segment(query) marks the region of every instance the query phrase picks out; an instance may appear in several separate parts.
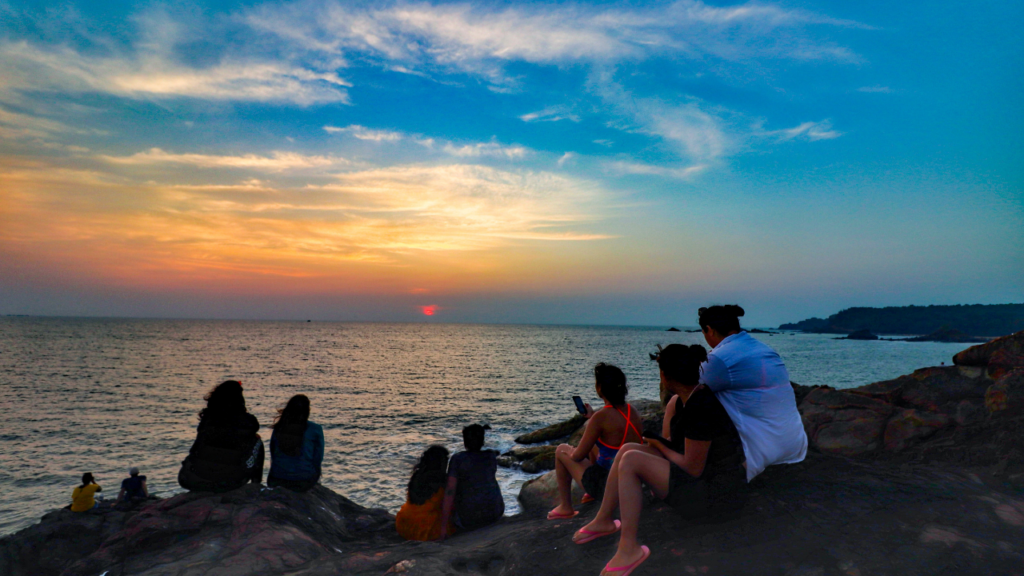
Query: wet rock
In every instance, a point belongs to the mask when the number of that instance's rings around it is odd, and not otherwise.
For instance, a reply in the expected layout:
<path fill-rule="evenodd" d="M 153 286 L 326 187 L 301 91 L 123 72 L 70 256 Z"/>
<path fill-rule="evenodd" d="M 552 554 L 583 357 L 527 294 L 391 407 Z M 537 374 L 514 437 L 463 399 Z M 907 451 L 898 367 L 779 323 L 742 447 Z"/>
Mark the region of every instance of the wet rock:
<path fill-rule="evenodd" d="M 504 454 L 499 457 L 499 465 L 507 467 L 512 467 L 518 464 L 521 466 L 522 470 L 528 473 L 533 473 L 545 470 L 553 470 L 555 465 L 555 455 L 556 446 L 550 445 L 517 447 Z"/>
<path fill-rule="evenodd" d="M 555 447 L 551 447 L 552 449 L 523 462 L 520 469 L 527 473 L 534 473 L 549 470 L 554 470 L 555 466 Z"/>
<path fill-rule="evenodd" d="M 555 440 L 569 436 L 580 427 L 584 424 L 585 419 L 582 415 L 576 414 L 572 418 L 523 435 L 516 438 L 514 441 L 520 444 L 533 444 Z"/>
<path fill-rule="evenodd" d="M 971 347 L 955 355 L 952 360 L 957 365 L 982 367 L 986 368 L 990 377 L 996 379 L 1012 369 L 1018 367 L 1024 367 L 1024 330 L 1010 335 L 995 339 L 990 342 Z"/>
<path fill-rule="evenodd" d="M 884 436 L 884 445 L 886 450 L 899 452 L 921 440 L 929 437 L 950 423 L 951 419 L 945 415 L 926 412 L 913 409 L 907 409 L 893 416 L 886 425 Z"/>
<path fill-rule="evenodd" d="M 526 482 L 522 487 L 518 496 L 518 500 L 525 511 L 532 513 L 546 512 L 558 505 L 559 501 L 556 473 L 552 471 L 544 475 Z M 583 494 L 582 489 L 573 481 L 572 497 L 574 505 L 579 505 Z"/>

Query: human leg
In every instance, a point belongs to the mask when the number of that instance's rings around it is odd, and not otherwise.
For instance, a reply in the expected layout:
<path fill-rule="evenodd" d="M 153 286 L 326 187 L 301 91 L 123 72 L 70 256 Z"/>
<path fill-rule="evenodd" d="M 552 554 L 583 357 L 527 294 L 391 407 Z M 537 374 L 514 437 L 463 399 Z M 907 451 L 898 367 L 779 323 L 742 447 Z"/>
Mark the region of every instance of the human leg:
<path fill-rule="evenodd" d="M 654 457 L 664 459 L 660 452 L 651 446 L 633 443 L 628 443 L 620 449 L 609 472 L 605 487 L 604 496 L 599 510 L 594 519 L 574 535 L 574 541 L 586 538 L 587 533 L 609 533 L 615 530 L 614 513 L 619 506 L 619 473 L 620 463 L 625 456 L 632 452 L 644 453 Z"/>
<path fill-rule="evenodd" d="M 643 503 L 642 483 L 646 483 L 659 498 L 665 498 L 669 492 L 670 462 L 664 458 L 637 449 L 621 455 L 617 460 L 619 464 L 617 479 L 621 524 L 621 532 L 617 552 L 609 562 L 609 566 L 625 566 L 635 562 L 645 555 L 637 540 L 638 524 Z"/>
<path fill-rule="evenodd" d="M 568 517 L 574 514 L 571 497 L 572 482 L 575 478 L 578 482 L 585 469 L 591 465 L 588 459 L 577 462 L 570 457 L 575 447 L 568 444 L 562 444 L 556 448 L 555 457 L 556 480 L 559 492 L 559 505 L 549 512 L 549 517 Z"/>

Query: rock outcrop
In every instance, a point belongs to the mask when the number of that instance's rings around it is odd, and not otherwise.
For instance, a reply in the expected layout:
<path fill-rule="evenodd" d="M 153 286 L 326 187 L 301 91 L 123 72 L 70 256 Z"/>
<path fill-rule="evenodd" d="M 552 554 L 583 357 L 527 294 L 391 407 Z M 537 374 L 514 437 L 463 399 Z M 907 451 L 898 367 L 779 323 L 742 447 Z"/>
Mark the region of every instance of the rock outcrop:
<path fill-rule="evenodd" d="M 1000 466 L 1014 482 L 1024 482 L 1024 450 L 1011 438 L 1024 432 L 1024 331 L 964 350 L 953 358 L 956 365 L 921 369 L 909 375 L 852 389 L 842 390 L 819 388 L 807 391 L 799 405 L 811 446 L 823 452 L 837 455 L 879 458 L 917 459 L 980 466 Z"/>

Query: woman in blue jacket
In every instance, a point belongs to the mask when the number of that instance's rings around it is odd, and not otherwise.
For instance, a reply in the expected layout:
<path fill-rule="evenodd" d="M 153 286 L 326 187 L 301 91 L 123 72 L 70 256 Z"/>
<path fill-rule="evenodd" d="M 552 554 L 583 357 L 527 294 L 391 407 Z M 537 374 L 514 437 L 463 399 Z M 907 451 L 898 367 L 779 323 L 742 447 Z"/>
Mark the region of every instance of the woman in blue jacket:
<path fill-rule="evenodd" d="M 267 482 L 270 487 L 283 487 L 295 491 L 306 492 L 317 484 L 321 475 L 321 467 L 324 454 L 324 434 L 321 426 L 309 420 L 310 402 L 307 396 L 299 394 L 292 397 L 281 411 L 273 426 L 270 448 L 272 460 Z"/>

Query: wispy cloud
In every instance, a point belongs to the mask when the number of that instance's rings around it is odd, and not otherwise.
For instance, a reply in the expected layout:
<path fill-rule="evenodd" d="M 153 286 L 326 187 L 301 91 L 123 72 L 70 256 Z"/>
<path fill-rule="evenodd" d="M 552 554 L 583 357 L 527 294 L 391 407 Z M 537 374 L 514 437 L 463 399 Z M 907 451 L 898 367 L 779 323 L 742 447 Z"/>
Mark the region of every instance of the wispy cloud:
<path fill-rule="evenodd" d="M 462 158 L 473 158 L 486 157 L 505 158 L 511 160 L 519 159 L 524 157 L 529 153 L 529 149 L 522 146 L 514 145 L 508 146 L 493 142 L 485 143 L 463 144 L 462 145 L 449 143 L 443 147 L 443 151 L 450 155 Z"/>
<path fill-rule="evenodd" d="M 573 162 L 578 156 L 575 152 L 566 152 L 557 160 L 557 166 L 561 168 L 568 164 Z"/>
<path fill-rule="evenodd" d="M 358 139 L 379 142 L 385 141 L 390 142 L 398 141 L 404 139 L 404 134 L 396 131 L 370 129 L 359 125 L 352 125 L 345 127 L 328 126 L 322 128 L 329 133 L 348 133 Z"/>
<path fill-rule="evenodd" d="M 573 113 L 565 107 L 559 106 L 549 107 L 539 111 L 528 113 L 518 117 L 525 122 L 551 122 L 565 120 L 569 120 L 573 122 L 580 122 L 579 116 Z"/>
<path fill-rule="evenodd" d="M 858 88 L 858 92 L 869 93 L 890 93 L 893 91 L 890 87 L 878 85 L 873 86 L 866 86 Z"/>
<path fill-rule="evenodd" d="M 273 152 L 269 157 L 250 154 L 238 156 L 210 155 L 192 153 L 176 154 L 167 152 L 158 148 L 153 149 L 128 156 L 116 156 L 102 155 L 98 157 L 111 164 L 128 165 L 137 165 L 180 164 L 206 168 L 235 168 L 277 172 L 300 169 L 335 167 L 351 165 L 350 161 L 336 156 L 306 155 L 290 152 Z"/>
<path fill-rule="evenodd" d="M 763 136 L 773 137 L 781 141 L 802 140 L 813 141 L 834 139 L 843 135 L 843 133 L 833 129 L 830 120 L 824 120 L 817 122 L 805 122 L 793 128 L 764 132 Z"/>
<path fill-rule="evenodd" d="M 686 179 L 694 176 L 708 167 L 705 165 L 696 165 L 681 168 L 622 161 L 615 161 L 607 163 L 606 167 L 609 171 L 615 174 L 646 175 L 651 175 L 681 179 Z"/>
<path fill-rule="evenodd" d="M 439 66 L 482 76 L 496 82 L 509 82 L 502 70 L 503 63 L 514 61 L 547 64 L 591 62 L 606 64 L 667 53 L 698 60 L 710 57 L 735 61 L 748 58 L 859 62 L 860 57 L 847 48 L 817 37 L 808 30 L 815 26 L 868 28 L 862 24 L 770 4 L 750 3 L 720 8 L 692 0 L 681 0 L 674 3 L 642 8 L 615 6 L 595 10 L 574 5 L 541 5 L 496 9 L 464 4 L 400 3 L 381 8 L 359 8 L 336 2 L 306 2 L 285 6 L 265 5 L 248 13 L 247 22 L 255 28 L 268 32 L 310 51 L 339 55 L 354 53 L 372 55 L 412 70 L 419 66 Z"/>

